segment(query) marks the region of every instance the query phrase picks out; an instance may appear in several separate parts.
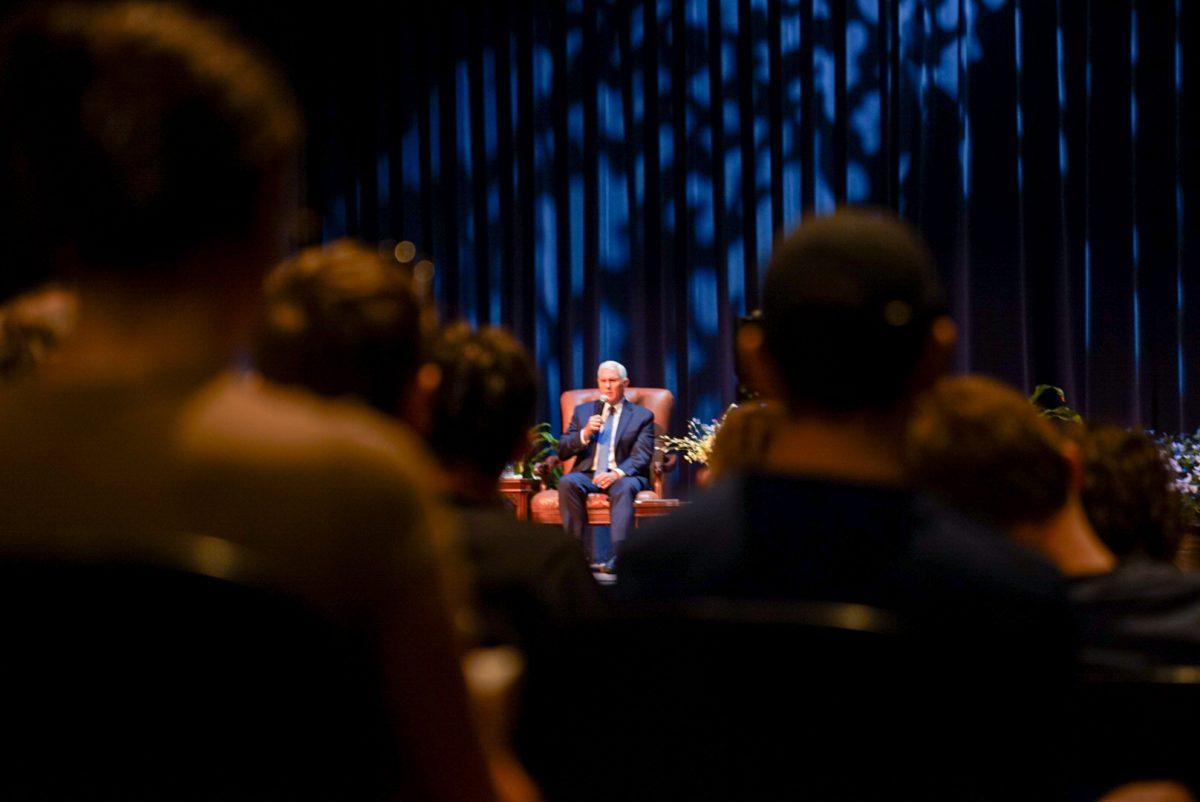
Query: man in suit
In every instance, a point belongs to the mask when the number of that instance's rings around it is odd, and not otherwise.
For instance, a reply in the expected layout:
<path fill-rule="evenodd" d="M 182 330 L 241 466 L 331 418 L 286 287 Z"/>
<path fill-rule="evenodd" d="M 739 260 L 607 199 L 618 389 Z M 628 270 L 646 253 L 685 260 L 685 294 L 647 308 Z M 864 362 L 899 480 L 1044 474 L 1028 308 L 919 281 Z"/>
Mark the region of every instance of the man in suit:
<path fill-rule="evenodd" d="M 634 522 L 634 500 L 638 492 L 649 487 L 649 472 L 654 449 L 654 420 L 651 412 L 628 401 L 624 395 L 629 383 L 626 367 L 610 359 L 598 367 L 597 383 L 601 398 L 575 407 L 567 433 L 559 441 L 558 454 L 561 460 L 577 457 L 572 471 L 561 479 L 558 486 L 560 507 L 565 530 L 581 542 L 587 521 L 586 502 L 588 493 L 607 493 L 610 498 L 612 557 L 597 570 L 614 573 L 617 552 Z"/>

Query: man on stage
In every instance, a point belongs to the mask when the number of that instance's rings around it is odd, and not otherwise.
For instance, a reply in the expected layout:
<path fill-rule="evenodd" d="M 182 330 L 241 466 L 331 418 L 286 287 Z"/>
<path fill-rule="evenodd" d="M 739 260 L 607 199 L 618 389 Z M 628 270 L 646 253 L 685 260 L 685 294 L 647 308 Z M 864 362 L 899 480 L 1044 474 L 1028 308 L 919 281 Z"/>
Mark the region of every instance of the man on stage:
<path fill-rule="evenodd" d="M 597 383 L 601 398 L 578 406 L 574 411 L 568 429 L 559 442 L 558 453 L 561 460 L 578 457 L 570 473 L 562 477 L 558 486 L 560 508 L 565 530 L 581 542 L 587 519 L 586 502 L 588 493 L 608 493 L 610 501 L 612 557 L 597 570 L 614 573 L 618 550 L 634 521 L 634 500 L 638 492 L 649 487 L 649 473 L 654 447 L 654 420 L 651 412 L 628 401 L 624 394 L 629 382 L 625 367 L 616 361 L 605 361 L 598 368 Z"/>

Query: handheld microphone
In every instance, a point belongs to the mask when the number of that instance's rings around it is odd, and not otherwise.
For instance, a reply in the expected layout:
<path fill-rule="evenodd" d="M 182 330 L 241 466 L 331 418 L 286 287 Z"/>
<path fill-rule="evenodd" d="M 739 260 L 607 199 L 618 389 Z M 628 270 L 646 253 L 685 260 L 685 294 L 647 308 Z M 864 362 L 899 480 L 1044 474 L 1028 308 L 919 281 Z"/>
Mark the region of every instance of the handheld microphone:
<path fill-rule="evenodd" d="M 598 399 L 596 403 L 600 405 L 601 409 L 597 411 L 602 416 L 601 431 L 612 413 L 612 406 L 602 399 Z M 593 436 L 594 440 L 599 435 L 599 431 Z"/>

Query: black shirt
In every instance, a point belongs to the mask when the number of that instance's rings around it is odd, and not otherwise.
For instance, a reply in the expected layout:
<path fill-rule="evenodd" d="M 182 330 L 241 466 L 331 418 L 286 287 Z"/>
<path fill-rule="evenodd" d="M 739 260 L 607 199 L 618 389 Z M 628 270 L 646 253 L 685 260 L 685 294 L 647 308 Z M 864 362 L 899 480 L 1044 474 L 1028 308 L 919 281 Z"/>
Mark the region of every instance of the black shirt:
<path fill-rule="evenodd" d="M 865 604 L 888 612 L 903 622 L 909 657 L 879 665 L 863 686 L 815 689 L 781 679 L 771 692 L 781 703 L 843 692 L 853 698 L 877 683 L 878 712 L 864 714 L 856 746 L 865 765 L 887 759 L 903 775 L 891 789 L 865 786 L 861 796 L 968 799 L 1060 798 L 1065 776 L 1067 709 L 1074 659 L 1073 627 L 1061 577 L 1053 567 L 996 533 L 903 489 L 853 484 L 813 477 L 756 474 L 730 477 L 675 514 L 630 533 L 620 556 L 617 595 L 628 603 L 676 603 L 711 598 L 773 602 L 820 601 Z M 741 681 L 758 682 L 752 670 Z"/>
<path fill-rule="evenodd" d="M 1068 593 L 1080 627 L 1081 656 L 1086 666 L 1134 670 L 1157 664 L 1179 664 L 1200 665 L 1200 575 L 1182 573 L 1172 565 L 1143 559 L 1135 559 L 1123 563 L 1109 573 L 1072 579 L 1068 585 Z"/>

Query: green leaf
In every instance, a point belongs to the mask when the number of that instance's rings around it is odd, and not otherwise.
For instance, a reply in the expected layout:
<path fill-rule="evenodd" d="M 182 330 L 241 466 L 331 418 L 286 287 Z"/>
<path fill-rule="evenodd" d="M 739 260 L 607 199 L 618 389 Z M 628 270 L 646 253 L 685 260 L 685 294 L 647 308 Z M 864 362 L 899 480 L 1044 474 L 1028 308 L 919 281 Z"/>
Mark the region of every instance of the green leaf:
<path fill-rule="evenodd" d="M 1053 393 L 1057 398 L 1060 405 L 1066 405 L 1066 399 L 1065 392 L 1060 388 L 1056 386 L 1048 384 L 1040 384 L 1035 387 L 1033 392 L 1029 397 L 1030 402 L 1038 405 L 1042 405 L 1041 396 L 1047 393 Z"/>

